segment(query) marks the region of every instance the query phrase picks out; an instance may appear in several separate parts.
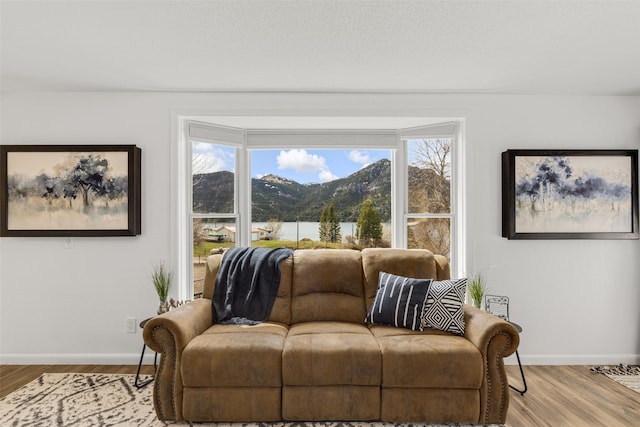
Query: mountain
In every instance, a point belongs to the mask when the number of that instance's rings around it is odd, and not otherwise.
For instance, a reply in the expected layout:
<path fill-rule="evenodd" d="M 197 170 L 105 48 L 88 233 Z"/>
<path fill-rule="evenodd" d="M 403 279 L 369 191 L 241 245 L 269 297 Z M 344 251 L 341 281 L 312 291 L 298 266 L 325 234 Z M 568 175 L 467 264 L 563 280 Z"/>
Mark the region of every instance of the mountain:
<path fill-rule="evenodd" d="M 252 216 L 254 222 L 266 222 L 273 218 L 286 222 L 304 221 L 319 222 L 323 207 L 333 202 L 336 215 L 340 222 L 356 222 L 363 202 L 370 198 L 380 214 L 382 222 L 390 222 L 391 212 L 391 161 L 382 159 L 344 178 L 321 184 L 303 184 L 272 174 L 252 179 Z M 432 170 L 408 166 L 409 212 L 447 212 L 450 208 L 450 183 Z M 234 176 L 232 172 L 224 172 L 194 175 L 193 193 L 194 211 L 199 213 L 214 212 L 233 213 L 233 190 Z"/>
<path fill-rule="evenodd" d="M 193 175 L 193 211 L 199 213 L 215 212 L 222 213 L 233 213 L 233 197 L 234 175 L 232 172 L 224 171 L 219 172 Z"/>
<path fill-rule="evenodd" d="M 301 184 L 291 180 L 274 175 L 269 174 L 259 178 L 252 179 L 252 220 L 255 222 L 266 222 L 273 218 L 286 222 L 296 221 L 296 213 L 298 215 L 307 198 L 307 194 L 312 187 Z"/>
<path fill-rule="evenodd" d="M 391 195 L 391 161 L 382 159 L 344 178 L 321 184 L 303 184 L 271 174 L 252 179 L 252 217 L 254 222 L 265 222 L 272 218 L 285 222 L 292 222 L 297 220 L 314 222 L 319 221 L 323 207 L 333 202 L 337 218 L 342 222 L 353 222 L 357 221 L 361 204 L 370 197 L 378 209 L 383 222 L 390 221 Z M 195 212 L 233 212 L 233 172 L 216 172 L 207 174 L 194 175 L 193 196 Z"/>

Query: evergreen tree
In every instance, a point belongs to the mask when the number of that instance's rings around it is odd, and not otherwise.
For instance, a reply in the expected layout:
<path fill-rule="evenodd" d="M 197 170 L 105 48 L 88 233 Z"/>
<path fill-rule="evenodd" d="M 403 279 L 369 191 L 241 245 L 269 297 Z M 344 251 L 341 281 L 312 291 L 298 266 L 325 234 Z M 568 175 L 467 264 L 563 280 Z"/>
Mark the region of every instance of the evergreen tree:
<path fill-rule="evenodd" d="M 380 216 L 378 212 L 375 208 L 371 199 L 367 199 L 362 205 L 357 222 L 356 233 L 358 239 L 361 245 L 366 246 L 374 246 L 382 237 L 382 226 Z"/>
<path fill-rule="evenodd" d="M 334 207 L 333 203 L 330 203 L 329 208 L 328 216 L 329 222 L 329 240 L 333 243 L 337 243 L 341 242 L 341 231 L 340 224 L 335 213 Z"/>
<path fill-rule="evenodd" d="M 328 242 L 328 237 L 329 233 L 328 226 L 329 225 L 328 218 L 328 209 L 326 205 L 322 210 L 319 226 L 319 238 L 321 242 Z"/>
<path fill-rule="evenodd" d="M 340 225 L 337 219 L 334 208 L 333 203 L 328 204 L 330 205 L 324 207 L 321 214 L 319 229 L 319 235 L 320 241 L 327 243 L 328 242 L 336 243 L 341 241 Z"/>

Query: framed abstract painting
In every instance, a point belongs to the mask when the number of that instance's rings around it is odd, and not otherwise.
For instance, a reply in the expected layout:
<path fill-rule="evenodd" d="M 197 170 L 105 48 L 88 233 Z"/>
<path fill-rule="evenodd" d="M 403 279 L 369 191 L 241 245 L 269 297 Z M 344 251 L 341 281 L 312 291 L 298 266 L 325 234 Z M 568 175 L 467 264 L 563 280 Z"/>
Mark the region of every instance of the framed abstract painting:
<path fill-rule="evenodd" d="M 638 150 L 508 150 L 502 153 L 502 236 L 511 239 L 638 239 Z"/>
<path fill-rule="evenodd" d="M 141 150 L 133 145 L 1 145 L 0 153 L 0 237 L 19 237 L 132 236 L 141 234 Z"/>

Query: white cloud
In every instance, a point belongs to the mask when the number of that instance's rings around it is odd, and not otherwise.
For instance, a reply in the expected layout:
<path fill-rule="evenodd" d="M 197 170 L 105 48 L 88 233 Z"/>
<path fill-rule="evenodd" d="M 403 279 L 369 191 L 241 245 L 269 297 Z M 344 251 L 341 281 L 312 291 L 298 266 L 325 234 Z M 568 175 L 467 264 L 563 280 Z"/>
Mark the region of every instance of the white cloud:
<path fill-rule="evenodd" d="M 322 182 L 328 182 L 339 178 L 338 176 L 334 175 L 331 171 L 327 169 L 327 170 L 322 171 L 318 174 L 319 178 Z"/>
<path fill-rule="evenodd" d="M 340 178 L 332 173 L 327 165 L 325 157 L 309 153 L 304 149 L 293 149 L 286 151 L 280 151 L 277 160 L 278 170 L 290 169 L 300 173 L 311 173 L 318 172 L 318 177 L 321 182 L 327 182 Z"/>
<path fill-rule="evenodd" d="M 325 158 L 314 154 L 309 154 L 305 149 L 292 149 L 287 151 L 281 151 L 277 158 L 278 169 L 282 170 L 287 169 L 291 169 L 297 172 L 304 172 L 327 171 L 328 169 Z"/>
<path fill-rule="evenodd" d="M 368 154 L 358 150 L 351 150 L 348 154 L 349 159 L 355 163 L 359 163 L 365 166 L 371 163 L 371 160 Z"/>

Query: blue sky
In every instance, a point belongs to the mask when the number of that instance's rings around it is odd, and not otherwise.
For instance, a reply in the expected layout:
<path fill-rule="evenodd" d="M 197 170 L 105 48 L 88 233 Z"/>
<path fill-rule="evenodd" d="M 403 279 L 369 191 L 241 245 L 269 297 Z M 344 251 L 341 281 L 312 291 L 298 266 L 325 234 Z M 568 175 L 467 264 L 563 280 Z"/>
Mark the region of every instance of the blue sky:
<path fill-rule="evenodd" d="M 268 174 L 272 174 L 293 180 L 300 183 L 317 183 L 326 182 L 345 177 L 372 163 L 384 158 L 390 159 L 390 150 L 320 149 L 292 149 L 282 150 L 251 150 L 252 177 L 256 178 Z M 193 143 L 194 165 L 194 169 L 209 172 L 224 170 L 233 171 L 233 148 L 214 144 Z"/>

